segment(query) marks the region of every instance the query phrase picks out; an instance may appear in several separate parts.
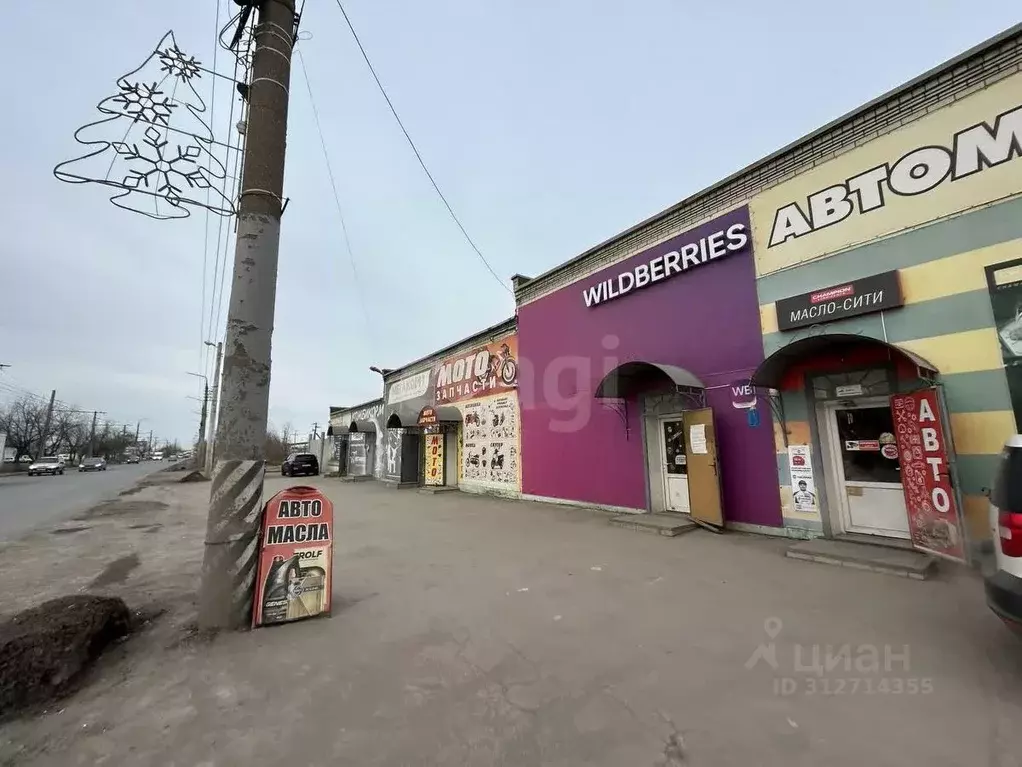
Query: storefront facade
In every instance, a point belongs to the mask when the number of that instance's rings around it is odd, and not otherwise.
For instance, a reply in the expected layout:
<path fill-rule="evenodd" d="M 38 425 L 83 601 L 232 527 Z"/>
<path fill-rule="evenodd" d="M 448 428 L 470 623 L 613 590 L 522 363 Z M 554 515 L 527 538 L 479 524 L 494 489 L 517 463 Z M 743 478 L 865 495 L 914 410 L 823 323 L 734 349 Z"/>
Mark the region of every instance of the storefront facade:
<path fill-rule="evenodd" d="M 1022 38 L 1017 30 L 963 56 L 807 139 L 833 151 L 788 180 L 762 191 L 751 200 L 758 293 L 765 360 L 751 378 L 772 404 L 777 470 L 785 527 L 794 533 L 906 545 L 959 560 L 969 560 L 989 537 L 985 488 L 990 486 L 1003 440 L 1022 428 L 1022 73 Z"/>
<path fill-rule="evenodd" d="M 519 372 L 517 327 L 513 318 L 401 368 L 385 371 L 382 421 L 385 427 L 383 469 L 383 479 L 399 487 L 457 488 L 465 491 L 517 496 L 520 490 L 520 463 L 518 387 Z"/>
<path fill-rule="evenodd" d="M 782 529 L 768 408 L 752 393 L 748 380 L 763 358 L 749 212 L 744 204 L 686 227 L 651 247 L 630 250 L 632 255 L 595 270 L 592 264 L 603 257 L 602 247 L 536 279 L 515 278 L 522 366 L 519 394 L 522 412 L 523 495 L 537 499 L 572 502 L 624 511 L 678 511 L 715 528 L 729 525 Z M 636 234 L 651 239 L 656 236 L 640 227 Z"/>
<path fill-rule="evenodd" d="M 382 418 L 384 408 L 382 399 L 377 399 L 349 408 L 330 408 L 330 437 L 333 442 L 333 447 L 331 463 L 336 464 L 338 473 L 342 476 L 357 479 L 382 479 L 384 475 L 385 430 Z"/>

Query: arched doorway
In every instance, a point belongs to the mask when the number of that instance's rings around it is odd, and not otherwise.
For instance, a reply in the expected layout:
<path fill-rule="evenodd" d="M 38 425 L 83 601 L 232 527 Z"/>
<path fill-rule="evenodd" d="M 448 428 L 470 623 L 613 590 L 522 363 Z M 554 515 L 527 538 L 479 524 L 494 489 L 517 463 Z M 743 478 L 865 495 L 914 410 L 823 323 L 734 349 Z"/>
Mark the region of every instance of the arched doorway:
<path fill-rule="evenodd" d="M 752 385 L 770 391 L 790 482 L 785 522 L 802 520 L 829 537 L 906 545 L 956 559 L 964 558 L 965 545 L 947 410 L 936 367 L 912 351 L 874 337 L 846 334 L 815 334 L 787 344 L 768 356 L 752 375 Z"/>

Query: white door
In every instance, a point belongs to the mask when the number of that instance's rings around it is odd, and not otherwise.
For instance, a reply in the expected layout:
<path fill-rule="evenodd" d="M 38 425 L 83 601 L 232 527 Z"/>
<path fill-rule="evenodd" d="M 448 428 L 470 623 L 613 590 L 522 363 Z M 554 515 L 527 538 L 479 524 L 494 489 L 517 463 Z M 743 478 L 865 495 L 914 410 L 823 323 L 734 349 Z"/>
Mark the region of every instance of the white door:
<path fill-rule="evenodd" d="M 681 416 L 660 419 L 661 462 L 664 486 L 665 510 L 690 513 L 690 508 L 684 423 Z"/>
<path fill-rule="evenodd" d="M 893 415 L 887 398 L 858 400 L 854 403 L 833 403 L 828 406 L 830 439 L 838 496 L 840 529 L 844 532 L 910 539 L 908 518 L 900 476 L 900 463 L 894 435 Z"/>

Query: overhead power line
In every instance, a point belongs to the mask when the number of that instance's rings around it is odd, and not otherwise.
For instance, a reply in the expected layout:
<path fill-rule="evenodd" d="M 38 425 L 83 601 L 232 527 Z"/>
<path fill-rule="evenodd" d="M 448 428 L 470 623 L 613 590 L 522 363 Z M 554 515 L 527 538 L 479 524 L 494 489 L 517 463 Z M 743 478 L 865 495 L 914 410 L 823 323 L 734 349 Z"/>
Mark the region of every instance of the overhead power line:
<path fill-rule="evenodd" d="M 417 159 L 425 174 L 453 220 L 470 246 L 496 281 L 506 290 L 511 293 L 510 289 L 495 271 L 467 231 L 438 185 L 432 174 L 426 165 L 422 156 L 406 128 L 379 77 L 341 1 L 335 0 L 338 7 L 367 65 L 370 72 L 396 121 Z"/>
<path fill-rule="evenodd" d="M 372 325 L 370 321 L 346 224 L 338 190 L 322 128 L 311 84 L 302 53 L 299 48 L 295 48 L 300 66 L 307 89 L 313 115 L 324 157 L 324 162 L 331 186 L 339 218 L 342 233 L 364 321 L 368 332 L 373 333 Z"/>

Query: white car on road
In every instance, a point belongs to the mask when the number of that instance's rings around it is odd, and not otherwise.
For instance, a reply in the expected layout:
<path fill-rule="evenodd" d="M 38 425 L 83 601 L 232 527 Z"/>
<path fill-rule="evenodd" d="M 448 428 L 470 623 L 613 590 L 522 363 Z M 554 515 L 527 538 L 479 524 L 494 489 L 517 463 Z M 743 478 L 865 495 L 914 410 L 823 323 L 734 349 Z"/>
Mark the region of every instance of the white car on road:
<path fill-rule="evenodd" d="M 33 476 L 46 474 L 53 475 L 63 475 L 65 466 L 63 462 L 57 456 L 46 456 L 30 464 L 28 471 L 29 476 Z"/>

